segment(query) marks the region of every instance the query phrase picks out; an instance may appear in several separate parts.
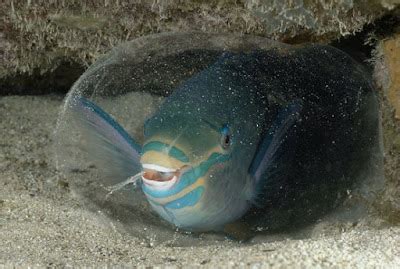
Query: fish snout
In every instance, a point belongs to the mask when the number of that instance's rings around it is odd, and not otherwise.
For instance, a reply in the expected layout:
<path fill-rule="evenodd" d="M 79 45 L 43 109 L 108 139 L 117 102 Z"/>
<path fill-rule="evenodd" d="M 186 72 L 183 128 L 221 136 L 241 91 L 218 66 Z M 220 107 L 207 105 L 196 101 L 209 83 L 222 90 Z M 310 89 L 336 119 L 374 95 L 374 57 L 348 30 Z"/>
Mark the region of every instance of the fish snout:
<path fill-rule="evenodd" d="M 143 147 L 143 151 L 140 162 L 141 162 L 143 168 L 142 181 L 146 186 L 163 190 L 170 188 L 179 181 L 183 171 L 189 166 L 189 159 L 184 152 L 170 141 L 161 139 L 153 139 L 145 144 Z"/>

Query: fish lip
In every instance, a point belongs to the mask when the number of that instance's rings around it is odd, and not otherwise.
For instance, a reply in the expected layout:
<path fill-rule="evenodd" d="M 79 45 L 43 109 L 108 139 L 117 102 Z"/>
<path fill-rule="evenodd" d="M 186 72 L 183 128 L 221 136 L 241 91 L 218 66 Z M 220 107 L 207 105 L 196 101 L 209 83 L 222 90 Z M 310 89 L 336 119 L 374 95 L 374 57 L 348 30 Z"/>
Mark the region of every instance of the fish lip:
<path fill-rule="evenodd" d="M 142 164 L 142 166 L 144 169 L 153 170 L 158 172 L 162 172 L 166 173 L 170 172 L 171 173 L 176 172 L 180 169 L 175 169 L 162 166 L 154 164 Z"/>

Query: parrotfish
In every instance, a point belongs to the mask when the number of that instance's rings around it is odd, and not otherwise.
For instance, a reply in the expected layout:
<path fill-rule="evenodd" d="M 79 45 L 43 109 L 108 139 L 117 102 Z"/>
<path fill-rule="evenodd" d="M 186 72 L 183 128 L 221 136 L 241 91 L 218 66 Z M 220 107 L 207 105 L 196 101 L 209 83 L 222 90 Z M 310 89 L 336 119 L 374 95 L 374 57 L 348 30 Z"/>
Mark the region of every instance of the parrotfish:
<path fill-rule="evenodd" d="M 365 116 L 373 87 L 362 68 L 346 54 L 330 46 L 313 45 L 289 51 L 269 50 L 256 50 L 249 52 L 222 52 L 214 62 L 179 85 L 152 116 L 144 124 L 144 143 L 140 144 L 112 117 L 92 101 L 80 95 L 74 96 L 71 102 L 75 117 L 89 145 L 88 150 L 93 160 L 101 160 L 103 168 L 111 171 L 111 175 L 127 177 L 126 183 L 137 181 L 152 208 L 163 219 L 181 229 L 191 231 L 223 231 L 227 226 L 249 215 L 260 214 L 267 219 L 271 208 L 289 210 L 291 206 L 296 205 L 304 208 L 304 212 L 318 204 L 333 204 L 340 191 L 353 186 L 352 162 L 370 141 L 363 134 L 376 127 Z"/>

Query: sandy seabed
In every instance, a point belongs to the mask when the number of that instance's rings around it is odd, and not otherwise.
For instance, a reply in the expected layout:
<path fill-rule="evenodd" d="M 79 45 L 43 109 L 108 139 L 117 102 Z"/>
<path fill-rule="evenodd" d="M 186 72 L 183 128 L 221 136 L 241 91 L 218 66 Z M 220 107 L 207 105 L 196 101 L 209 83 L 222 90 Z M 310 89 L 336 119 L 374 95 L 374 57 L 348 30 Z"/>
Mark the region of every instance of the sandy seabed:
<path fill-rule="evenodd" d="M 0 267 L 53 266 L 57 267 L 80 266 L 166 266 L 247 267 L 260 268 L 270 267 L 293 268 L 325 267 L 344 268 L 398 268 L 400 264 L 400 227 L 380 226 L 371 226 L 361 222 L 348 224 L 344 223 L 322 223 L 309 228 L 306 233 L 270 235 L 257 235 L 247 243 L 239 243 L 215 234 L 194 235 L 177 232 L 164 225 L 150 225 L 150 221 L 157 221 L 157 216 L 149 220 L 149 214 L 137 214 L 136 217 L 123 219 L 115 218 L 100 206 L 89 206 L 76 189 L 74 181 L 56 170 L 53 160 L 53 134 L 62 98 L 57 96 L 25 97 L 0 97 L 0 246 Z M 149 209 L 143 205 L 144 211 Z M 142 221 L 141 216 L 148 219 Z"/>

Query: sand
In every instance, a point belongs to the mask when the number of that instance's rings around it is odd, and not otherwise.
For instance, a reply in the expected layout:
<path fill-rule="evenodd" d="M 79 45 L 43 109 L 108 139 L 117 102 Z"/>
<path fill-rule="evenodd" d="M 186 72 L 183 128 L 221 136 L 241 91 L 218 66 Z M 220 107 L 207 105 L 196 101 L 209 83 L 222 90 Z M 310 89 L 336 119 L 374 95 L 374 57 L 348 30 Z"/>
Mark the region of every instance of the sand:
<path fill-rule="evenodd" d="M 20 267 L 45 266 L 55 267 L 100 266 L 171 266 L 242 267 L 263 268 L 267 267 L 296 268 L 322 267 L 345 268 L 394 268 L 400 266 L 400 227 L 384 225 L 370 225 L 363 221 L 347 223 L 343 222 L 326 221 L 302 231 L 283 234 L 260 234 L 245 244 L 226 239 L 223 235 L 211 234 L 194 235 L 181 233 L 164 224 L 158 223 L 158 218 L 149 212 L 145 203 L 133 206 L 115 203 L 111 206 L 106 202 L 93 204 L 93 199 L 86 199 L 80 191 L 79 178 L 85 178 L 85 172 L 77 171 L 74 177 L 57 171 L 54 164 L 53 135 L 62 97 L 58 96 L 13 97 L 0 97 L 0 267 L 16 266 Z"/>

